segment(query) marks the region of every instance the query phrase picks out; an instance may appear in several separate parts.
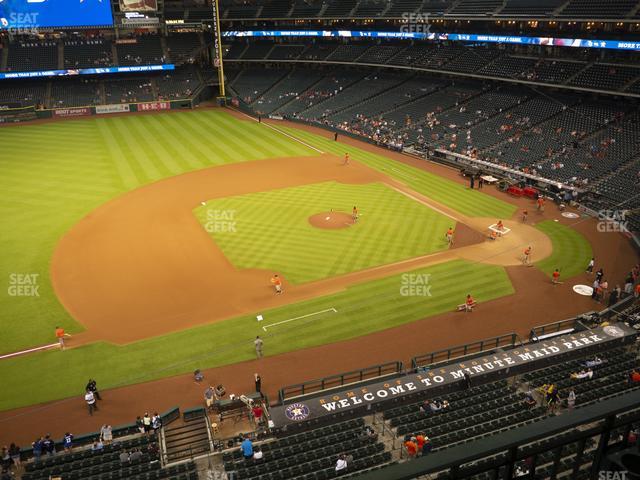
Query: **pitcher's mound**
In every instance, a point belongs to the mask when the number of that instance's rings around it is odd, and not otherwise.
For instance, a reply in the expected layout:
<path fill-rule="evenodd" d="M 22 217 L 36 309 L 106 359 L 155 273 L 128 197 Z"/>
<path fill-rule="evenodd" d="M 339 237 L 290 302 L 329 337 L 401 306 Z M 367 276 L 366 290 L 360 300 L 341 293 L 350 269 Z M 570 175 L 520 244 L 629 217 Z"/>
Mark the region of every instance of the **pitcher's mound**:
<path fill-rule="evenodd" d="M 337 229 L 349 227 L 354 224 L 352 217 L 350 214 L 342 212 L 325 212 L 313 215 L 308 219 L 310 224 L 316 228 L 331 229 Z"/>

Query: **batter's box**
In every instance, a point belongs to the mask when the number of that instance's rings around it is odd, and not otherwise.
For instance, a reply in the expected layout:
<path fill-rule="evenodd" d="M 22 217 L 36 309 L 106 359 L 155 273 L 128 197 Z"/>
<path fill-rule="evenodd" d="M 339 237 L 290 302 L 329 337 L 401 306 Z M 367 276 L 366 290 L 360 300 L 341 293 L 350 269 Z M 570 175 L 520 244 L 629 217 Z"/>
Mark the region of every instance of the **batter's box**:
<path fill-rule="evenodd" d="M 512 230 L 508 228 L 503 226 L 502 229 L 498 228 L 497 224 L 493 224 L 488 227 L 490 231 L 496 232 L 499 236 L 503 236 L 507 234 Z"/>

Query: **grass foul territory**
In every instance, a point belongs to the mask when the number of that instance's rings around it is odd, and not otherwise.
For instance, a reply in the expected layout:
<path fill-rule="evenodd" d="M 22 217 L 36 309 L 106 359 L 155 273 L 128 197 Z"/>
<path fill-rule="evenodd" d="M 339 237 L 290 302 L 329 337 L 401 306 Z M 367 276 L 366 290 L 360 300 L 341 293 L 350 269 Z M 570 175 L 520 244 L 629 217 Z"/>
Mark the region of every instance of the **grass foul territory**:
<path fill-rule="evenodd" d="M 583 235 L 570 228 L 552 220 L 547 220 L 537 224 L 536 227 L 543 232 L 551 239 L 553 250 L 552 255 L 541 261 L 535 264 L 538 268 L 550 276 L 557 267 L 560 271 L 563 279 L 568 279 L 584 272 L 593 254 L 591 246 Z"/>
<path fill-rule="evenodd" d="M 79 395 L 87 378 L 99 378 L 102 389 L 146 381 L 192 371 L 196 368 L 205 368 L 240 362 L 255 358 L 253 340 L 257 334 L 265 339 L 265 355 L 269 356 L 357 337 L 453 310 L 471 291 L 480 303 L 514 293 L 513 288 L 504 268 L 457 260 L 406 273 L 352 286 L 338 293 L 261 312 L 265 320 L 258 322 L 253 314 L 120 346 L 100 342 L 63 351 L 50 351 L 2 360 L 2 395 L 0 401 L 1 410 Z M 283 323 L 264 332 L 262 325 L 276 324 L 300 316 L 296 321 Z M 60 375 L 42 375 L 44 364 L 50 372 L 64 372 Z M 321 315 L 302 316 L 335 308 Z M 434 324 L 430 334 L 437 335 L 438 325 Z"/>

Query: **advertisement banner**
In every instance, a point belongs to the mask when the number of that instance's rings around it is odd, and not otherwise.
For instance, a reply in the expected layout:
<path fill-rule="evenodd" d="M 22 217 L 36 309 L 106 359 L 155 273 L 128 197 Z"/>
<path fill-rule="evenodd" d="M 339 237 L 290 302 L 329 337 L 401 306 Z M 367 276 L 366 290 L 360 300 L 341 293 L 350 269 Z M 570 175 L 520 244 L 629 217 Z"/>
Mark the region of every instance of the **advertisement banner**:
<path fill-rule="evenodd" d="M 52 112 L 54 117 L 68 117 L 87 116 L 91 115 L 91 109 L 87 107 L 77 107 L 75 108 L 56 109 Z"/>
<path fill-rule="evenodd" d="M 150 102 L 148 103 L 143 103 L 137 104 L 137 111 L 150 111 L 167 110 L 171 110 L 171 102 Z"/>
<path fill-rule="evenodd" d="M 96 114 L 124 113 L 130 112 L 130 104 L 111 104 L 109 105 L 104 105 L 96 106 Z"/>

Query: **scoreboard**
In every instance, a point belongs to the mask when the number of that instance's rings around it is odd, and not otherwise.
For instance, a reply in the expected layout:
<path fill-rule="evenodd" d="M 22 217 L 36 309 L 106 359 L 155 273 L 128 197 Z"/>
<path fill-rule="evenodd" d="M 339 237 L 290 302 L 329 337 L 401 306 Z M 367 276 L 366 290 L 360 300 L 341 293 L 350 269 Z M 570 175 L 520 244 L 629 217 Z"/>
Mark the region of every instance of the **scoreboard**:
<path fill-rule="evenodd" d="M 113 18 L 110 0 L 0 0 L 0 29 L 17 31 L 24 30 L 32 31 L 40 28 L 109 26 L 113 25 Z"/>

